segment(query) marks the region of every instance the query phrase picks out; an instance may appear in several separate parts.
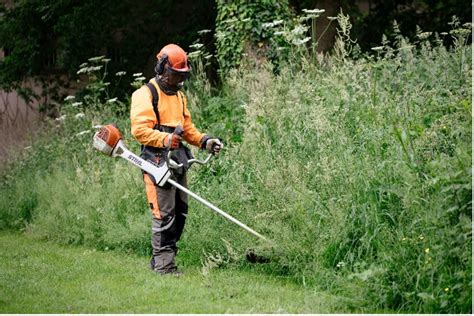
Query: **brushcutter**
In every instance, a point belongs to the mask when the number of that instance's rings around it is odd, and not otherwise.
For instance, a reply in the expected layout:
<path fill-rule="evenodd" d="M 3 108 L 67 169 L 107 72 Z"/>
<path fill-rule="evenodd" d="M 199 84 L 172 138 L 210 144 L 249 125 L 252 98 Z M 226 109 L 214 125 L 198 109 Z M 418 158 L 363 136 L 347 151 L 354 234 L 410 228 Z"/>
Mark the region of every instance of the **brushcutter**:
<path fill-rule="evenodd" d="M 260 234 L 246 225 L 188 189 L 171 179 L 172 169 L 182 168 L 183 164 L 178 163 L 171 158 L 171 149 L 168 153 L 165 163 L 160 166 L 143 159 L 127 149 L 124 143 L 121 133 L 115 124 L 109 124 L 104 126 L 97 132 L 93 135 L 93 147 L 105 155 L 112 157 L 120 157 L 124 159 L 148 173 L 156 184 L 161 187 L 168 183 L 181 190 L 223 217 L 242 228 L 253 235 L 267 242 L 271 242 Z M 205 160 L 192 159 L 188 160 L 188 166 L 197 163 L 203 165 L 208 163 L 213 154 L 209 154 Z M 177 126 L 174 133 L 180 135 L 182 132 L 182 126 Z"/>

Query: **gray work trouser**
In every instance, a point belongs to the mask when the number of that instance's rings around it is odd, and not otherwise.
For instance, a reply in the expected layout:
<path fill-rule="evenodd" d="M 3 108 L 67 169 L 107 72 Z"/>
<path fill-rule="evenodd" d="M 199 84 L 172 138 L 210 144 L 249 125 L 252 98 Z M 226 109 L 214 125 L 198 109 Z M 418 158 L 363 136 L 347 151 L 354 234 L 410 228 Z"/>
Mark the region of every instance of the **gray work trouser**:
<path fill-rule="evenodd" d="M 176 270 L 175 258 L 177 250 L 176 244 L 179 240 L 183 231 L 188 210 L 188 199 L 187 194 L 166 183 L 165 187 L 160 187 L 154 184 L 149 175 L 145 173 L 144 178 L 147 193 L 147 197 L 150 207 L 152 215 L 152 235 L 151 242 L 153 250 L 152 267 L 156 272 L 166 272 Z M 181 185 L 187 187 L 187 180 L 185 174 L 175 179 Z"/>

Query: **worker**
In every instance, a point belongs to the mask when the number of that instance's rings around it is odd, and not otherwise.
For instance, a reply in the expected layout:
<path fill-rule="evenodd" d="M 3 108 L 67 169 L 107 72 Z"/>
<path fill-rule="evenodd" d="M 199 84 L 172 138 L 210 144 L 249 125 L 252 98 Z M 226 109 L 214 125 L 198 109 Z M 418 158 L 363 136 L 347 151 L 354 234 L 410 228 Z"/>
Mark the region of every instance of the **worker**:
<path fill-rule="evenodd" d="M 193 124 L 185 95 L 182 91 L 184 81 L 189 78 L 191 71 L 187 55 L 182 48 L 174 44 L 170 44 L 163 47 L 156 56 L 155 77 L 132 94 L 130 115 L 131 123 L 131 133 L 142 146 L 141 157 L 159 166 L 164 163 L 167 155 L 171 149 L 173 159 L 186 165 L 173 171 L 172 178 L 181 185 L 187 187 L 186 170 L 188 159 L 192 158 L 191 150 L 182 143 L 182 139 L 190 144 L 206 150 L 210 153 L 217 154 L 224 147 L 220 139 L 201 133 Z M 152 270 L 160 274 L 169 274 L 180 275 L 176 265 L 177 244 L 183 232 L 188 211 L 188 195 L 167 183 L 163 188 L 156 185 L 149 174 L 143 173 L 147 197 L 152 216 L 152 236 L 151 240 L 152 250 L 151 266 Z M 173 133 L 178 125 L 182 127 L 183 134 Z"/>

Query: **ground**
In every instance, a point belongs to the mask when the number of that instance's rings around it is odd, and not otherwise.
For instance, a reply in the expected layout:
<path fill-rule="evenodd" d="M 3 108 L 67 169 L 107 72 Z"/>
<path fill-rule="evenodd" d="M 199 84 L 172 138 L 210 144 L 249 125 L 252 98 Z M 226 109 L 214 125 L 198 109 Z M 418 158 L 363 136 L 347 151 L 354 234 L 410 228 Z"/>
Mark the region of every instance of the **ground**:
<path fill-rule="evenodd" d="M 328 313 L 336 310 L 336 299 L 330 295 L 281 279 L 251 271 L 244 271 L 230 268 L 212 269 L 206 274 L 201 267 L 184 268 L 184 277 L 160 276 L 148 270 L 147 257 L 130 256 L 112 252 L 103 252 L 76 246 L 62 246 L 57 244 L 35 240 L 23 234 L 0 231 L 0 313 L 276 313 Z"/>

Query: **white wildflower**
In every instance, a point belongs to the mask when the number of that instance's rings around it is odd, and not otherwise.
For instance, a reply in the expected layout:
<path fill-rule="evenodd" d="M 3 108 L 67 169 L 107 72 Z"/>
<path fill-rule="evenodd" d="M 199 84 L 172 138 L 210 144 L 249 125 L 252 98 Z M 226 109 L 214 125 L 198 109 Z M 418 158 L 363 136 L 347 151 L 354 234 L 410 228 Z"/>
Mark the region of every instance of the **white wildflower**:
<path fill-rule="evenodd" d="M 70 95 L 68 96 L 63 100 L 65 101 L 69 101 L 75 99 L 75 96 Z"/>
<path fill-rule="evenodd" d="M 99 129 L 103 127 L 104 126 L 99 124 L 97 125 L 93 125 L 92 128 L 97 129 Z"/>
<path fill-rule="evenodd" d="M 57 121 L 64 121 L 66 119 L 66 115 L 63 115 L 55 119 Z"/>
<path fill-rule="evenodd" d="M 212 31 L 208 29 L 204 29 L 197 32 L 199 35 L 207 34 L 205 33 L 209 33 Z"/>
<path fill-rule="evenodd" d="M 76 75 L 77 73 L 78 75 L 84 73 L 86 73 L 87 72 L 89 68 L 87 67 L 83 67 L 85 68 L 81 68 L 77 71 Z"/>
<path fill-rule="evenodd" d="M 88 59 L 89 61 L 94 62 L 99 61 L 105 58 L 105 56 L 96 56 L 98 57 L 93 57 Z"/>
<path fill-rule="evenodd" d="M 142 76 L 142 73 L 135 73 L 131 76 L 136 77 Z"/>
<path fill-rule="evenodd" d="M 262 27 L 267 28 L 274 27 L 279 25 L 283 23 L 285 21 L 281 20 L 273 20 L 275 21 L 264 23 L 263 22 Z"/>
<path fill-rule="evenodd" d="M 90 130 L 84 130 L 86 131 L 82 131 L 76 134 L 76 136 L 80 136 L 90 133 Z"/>
<path fill-rule="evenodd" d="M 85 117 L 85 114 L 83 113 L 77 113 L 75 116 L 76 119 L 81 119 Z"/>
<path fill-rule="evenodd" d="M 296 35 L 303 34 L 307 31 L 307 27 L 305 27 L 301 25 L 298 25 L 290 32 Z"/>
<path fill-rule="evenodd" d="M 293 41 L 293 44 L 298 45 L 298 46 L 301 45 L 305 44 L 307 42 L 311 39 L 311 37 L 307 37 L 303 39 L 297 39 Z"/>
<path fill-rule="evenodd" d="M 273 22 L 273 26 L 276 26 L 281 24 L 285 22 L 282 20 L 276 20 L 274 21 Z"/>
<path fill-rule="evenodd" d="M 194 49 L 199 50 L 202 46 L 203 48 L 203 44 L 199 43 L 197 43 L 195 44 L 189 45 L 189 47 Z"/>
<path fill-rule="evenodd" d="M 310 19 L 314 19 L 319 17 L 321 15 L 317 14 L 310 14 L 306 16 Z"/>
<path fill-rule="evenodd" d="M 82 102 L 75 102 L 70 105 L 74 107 L 75 107 L 79 106 L 83 104 Z"/>
<path fill-rule="evenodd" d="M 124 71 L 120 71 L 115 74 L 117 76 L 123 76 L 127 73 Z"/>
<path fill-rule="evenodd" d="M 405 49 L 411 49 L 415 47 L 412 45 L 403 45 L 405 46 L 401 46 L 400 49 L 400 50 Z"/>
<path fill-rule="evenodd" d="M 102 60 L 103 63 L 107 63 L 111 61 L 111 59 L 106 58 Z"/>
<path fill-rule="evenodd" d="M 311 16 L 302 16 L 298 17 L 298 22 L 301 23 L 308 21 L 310 18 L 311 20 Z"/>
<path fill-rule="evenodd" d="M 307 9 L 302 9 L 303 12 L 309 14 L 321 14 L 325 12 L 325 10 L 323 9 L 311 9 L 313 10 Z"/>
<path fill-rule="evenodd" d="M 107 100 L 107 103 L 112 103 L 117 102 L 118 98 L 117 97 Z"/>
<path fill-rule="evenodd" d="M 197 57 L 201 55 L 201 51 L 195 51 L 188 54 L 189 59 L 190 58 L 194 58 Z"/>
<path fill-rule="evenodd" d="M 345 263 L 343 261 L 339 261 L 341 262 L 338 262 L 336 266 L 337 268 L 341 268 L 345 266 Z"/>
<path fill-rule="evenodd" d="M 101 70 L 100 69 L 104 66 L 100 65 L 98 66 L 89 67 L 88 70 L 89 72 Z"/>
<path fill-rule="evenodd" d="M 372 47 L 371 49 L 375 51 L 382 51 L 384 48 L 384 46 L 378 46 L 376 47 Z"/>
<path fill-rule="evenodd" d="M 146 78 L 142 76 L 143 77 L 138 77 L 134 79 L 137 81 L 144 81 Z"/>
<path fill-rule="evenodd" d="M 88 64 L 87 63 L 83 63 L 78 67 L 81 68 L 87 67 Z"/>
<path fill-rule="evenodd" d="M 283 35 L 286 33 L 283 31 L 278 31 L 273 33 L 275 34 L 273 35 Z"/>
<path fill-rule="evenodd" d="M 418 37 L 421 40 L 427 39 L 428 37 L 432 35 L 432 32 L 423 32 L 419 34 Z"/>
<path fill-rule="evenodd" d="M 273 27 L 273 23 L 271 22 L 266 22 L 268 23 L 263 23 L 262 26 L 264 28 L 269 28 Z"/>
<path fill-rule="evenodd" d="M 337 20 L 337 17 L 332 16 L 328 16 L 327 19 L 331 20 L 329 21 Z"/>

